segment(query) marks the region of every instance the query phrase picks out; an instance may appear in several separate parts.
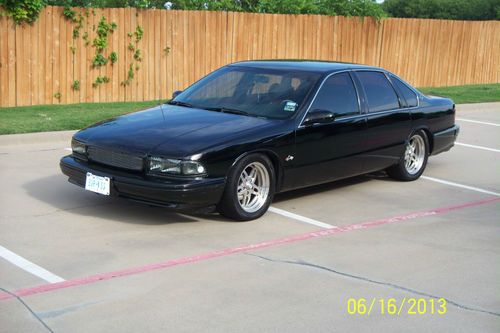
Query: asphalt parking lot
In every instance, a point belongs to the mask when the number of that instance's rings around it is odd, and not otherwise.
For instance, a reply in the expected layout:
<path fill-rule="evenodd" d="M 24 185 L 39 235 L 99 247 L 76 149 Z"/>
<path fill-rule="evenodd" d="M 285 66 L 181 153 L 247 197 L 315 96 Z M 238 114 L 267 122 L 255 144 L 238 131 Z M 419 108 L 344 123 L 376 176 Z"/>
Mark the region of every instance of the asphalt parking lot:
<path fill-rule="evenodd" d="M 499 332 L 500 325 L 500 103 L 459 105 L 457 118 L 461 128 L 458 143 L 450 152 L 431 157 L 423 178 L 409 184 L 392 181 L 380 173 L 278 195 L 270 211 L 261 219 L 249 222 L 232 222 L 215 215 L 182 215 L 120 199 L 98 196 L 68 183 L 59 170 L 59 160 L 69 145 L 69 133 L 0 137 L 0 332 L 107 332 L 112 331 L 221 332 L 252 332 L 421 331 Z M 437 301 L 446 299 L 446 313 L 431 313 L 431 300 Z M 366 299 L 366 313 L 361 306 L 351 315 L 348 306 L 350 298 L 359 303 L 360 298 Z M 410 314 L 411 299 L 424 299 L 427 307 Z M 392 297 L 398 310 L 391 314 L 386 302 Z M 386 305 L 385 314 L 380 313 L 383 301 Z"/>

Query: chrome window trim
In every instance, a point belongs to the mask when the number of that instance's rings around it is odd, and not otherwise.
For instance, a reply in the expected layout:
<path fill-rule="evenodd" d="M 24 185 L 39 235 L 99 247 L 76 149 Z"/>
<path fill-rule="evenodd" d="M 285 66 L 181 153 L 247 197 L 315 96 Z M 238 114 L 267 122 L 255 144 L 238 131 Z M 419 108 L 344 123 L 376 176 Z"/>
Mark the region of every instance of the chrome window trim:
<path fill-rule="evenodd" d="M 407 83 L 401 78 L 395 74 L 393 73 L 389 73 L 388 71 L 388 77 L 393 76 L 397 79 L 404 85 L 408 88 L 415 94 L 417 101 L 417 106 L 409 107 L 407 108 L 418 108 L 420 105 L 420 97 L 421 93 Z"/>
<path fill-rule="evenodd" d="M 300 125 L 296 128 L 304 128 L 303 122 L 311 107 L 316 99 L 317 95 L 327 79 L 336 74 L 348 72 L 359 72 L 363 71 L 374 72 L 378 72 L 383 74 L 392 86 L 393 84 L 390 80 L 390 75 L 393 75 L 409 88 L 410 90 L 414 92 L 417 98 L 417 106 L 411 107 L 402 107 L 395 109 L 385 110 L 374 112 L 369 112 L 363 113 L 361 109 L 361 104 L 359 92 L 357 86 L 353 82 L 357 95 L 359 111 L 360 113 L 357 115 L 338 117 L 337 119 L 341 120 L 345 120 L 354 119 L 360 117 L 384 114 L 384 113 L 404 111 L 410 111 L 416 109 L 420 107 L 420 99 L 421 93 L 407 83 L 397 75 L 382 69 L 373 69 L 358 68 L 354 69 L 349 69 L 331 73 L 324 78 L 321 84 L 315 94 L 301 120 Z M 395 91 L 395 92 L 397 96 L 397 92 Z"/>
<path fill-rule="evenodd" d="M 416 107 L 410 107 L 402 108 L 387 110 L 380 111 L 369 113 L 363 114 L 366 116 L 377 115 L 392 112 L 406 111 L 411 110 L 418 108 L 418 106 Z"/>
<path fill-rule="evenodd" d="M 366 69 L 358 68 L 360 69 L 355 69 L 352 71 L 359 72 L 375 72 L 380 73 L 385 77 L 389 84 L 392 88 L 398 100 L 399 108 L 384 110 L 374 112 L 370 112 L 368 101 L 366 99 L 367 109 L 366 115 L 376 114 L 384 112 L 394 111 L 406 109 L 408 108 L 405 108 L 401 107 L 401 102 L 397 91 L 393 85 L 393 84 L 388 76 L 389 72 L 386 71 L 381 69 Z M 358 79 L 364 90 L 364 88 L 363 83 Z M 365 92 L 365 97 L 366 95 L 366 90 Z"/>
<path fill-rule="evenodd" d="M 322 88 L 325 82 L 332 76 L 338 74 L 345 73 L 347 72 L 350 76 L 351 69 L 347 69 L 328 74 L 323 80 L 320 85 L 313 97 L 300 122 L 299 123 L 298 129 L 300 128 L 304 128 L 303 122 L 305 118 L 309 112 L 316 99 L 319 92 Z M 364 114 L 362 113 L 360 97 L 355 83 L 352 77 L 350 77 L 350 79 L 355 89 L 357 95 L 358 109 L 359 114 L 351 116 L 339 117 L 341 119 L 346 119 L 350 117 L 354 117 L 363 116 Z"/>
<path fill-rule="evenodd" d="M 379 111 L 371 113 L 364 113 L 357 115 L 341 117 L 335 118 L 341 120 L 345 120 L 354 119 L 358 117 L 366 117 L 374 115 L 380 115 L 386 113 L 395 112 L 412 110 L 417 108 L 419 107 L 411 107 L 407 108 L 402 108 L 387 110 Z"/>

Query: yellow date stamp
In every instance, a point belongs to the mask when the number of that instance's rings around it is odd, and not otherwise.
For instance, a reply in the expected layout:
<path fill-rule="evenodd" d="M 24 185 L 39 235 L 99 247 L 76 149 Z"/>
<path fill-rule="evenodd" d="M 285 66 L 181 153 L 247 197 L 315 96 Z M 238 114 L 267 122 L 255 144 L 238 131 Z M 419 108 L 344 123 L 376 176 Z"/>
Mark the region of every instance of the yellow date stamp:
<path fill-rule="evenodd" d="M 447 304 L 446 299 L 442 298 L 437 299 L 431 298 L 406 298 L 401 299 L 389 298 L 374 298 L 369 299 L 361 298 L 349 298 L 347 301 L 347 312 L 351 315 L 366 315 L 375 314 L 400 316 L 401 315 L 444 315 L 447 311 Z"/>

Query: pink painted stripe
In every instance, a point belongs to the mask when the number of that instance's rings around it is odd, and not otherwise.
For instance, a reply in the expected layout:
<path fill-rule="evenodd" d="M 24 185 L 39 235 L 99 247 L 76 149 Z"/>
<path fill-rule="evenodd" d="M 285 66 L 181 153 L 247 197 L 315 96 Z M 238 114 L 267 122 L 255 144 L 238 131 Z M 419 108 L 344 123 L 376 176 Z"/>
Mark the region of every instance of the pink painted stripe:
<path fill-rule="evenodd" d="M 310 239 L 316 238 L 358 230 L 365 229 L 388 224 L 392 224 L 462 209 L 491 203 L 500 201 L 500 198 L 491 198 L 491 199 L 469 202 L 458 205 L 442 207 L 429 210 L 400 215 L 388 218 L 370 221 L 311 232 L 303 234 L 237 247 L 229 248 L 202 254 L 170 260 L 162 262 L 111 272 L 98 274 L 51 284 L 46 284 L 38 286 L 16 290 L 13 294 L 21 297 L 34 295 L 77 286 L 85 285 L 100 281 L 109 280 L 115 278 L 128 276 L 175 266 L 204 261 L 237 253 L 241 253 L 293 243 Z M 0 300 L 5 300 L 14 297 L 7 293 L 0 293 Z"/>

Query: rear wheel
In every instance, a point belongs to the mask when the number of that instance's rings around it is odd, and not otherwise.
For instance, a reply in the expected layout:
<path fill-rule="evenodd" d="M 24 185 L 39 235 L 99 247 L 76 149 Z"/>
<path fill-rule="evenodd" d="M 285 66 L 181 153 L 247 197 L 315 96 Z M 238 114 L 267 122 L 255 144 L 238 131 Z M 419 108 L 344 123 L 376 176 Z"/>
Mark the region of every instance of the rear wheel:
<path fill-rule="evenodd" d="M 404 154 L 396 165 L 391 166 L 386 170 L 389 176 L 395 179 L 405 181 L 412 181 L 418 179 L 424 171 L 426 166 L 429 153 L 429 144 L 425 132 L 421 131 L 418 131 L 412 134 L 406 145 Z"/>
<path fill-rule="evenodd" d="M 263 215 L 267 210 L 272 200 L 275 191 L 274 180 L 274 169 L 269 159 L 263 155 L 259 154 L 254 154 L 243 157 L 232 169 L 228 177 L 225 190 L 221 200 L 217 207 L 218 211 L 225 216 L 235 220 L 244 221 L 255 219 Z"/>

